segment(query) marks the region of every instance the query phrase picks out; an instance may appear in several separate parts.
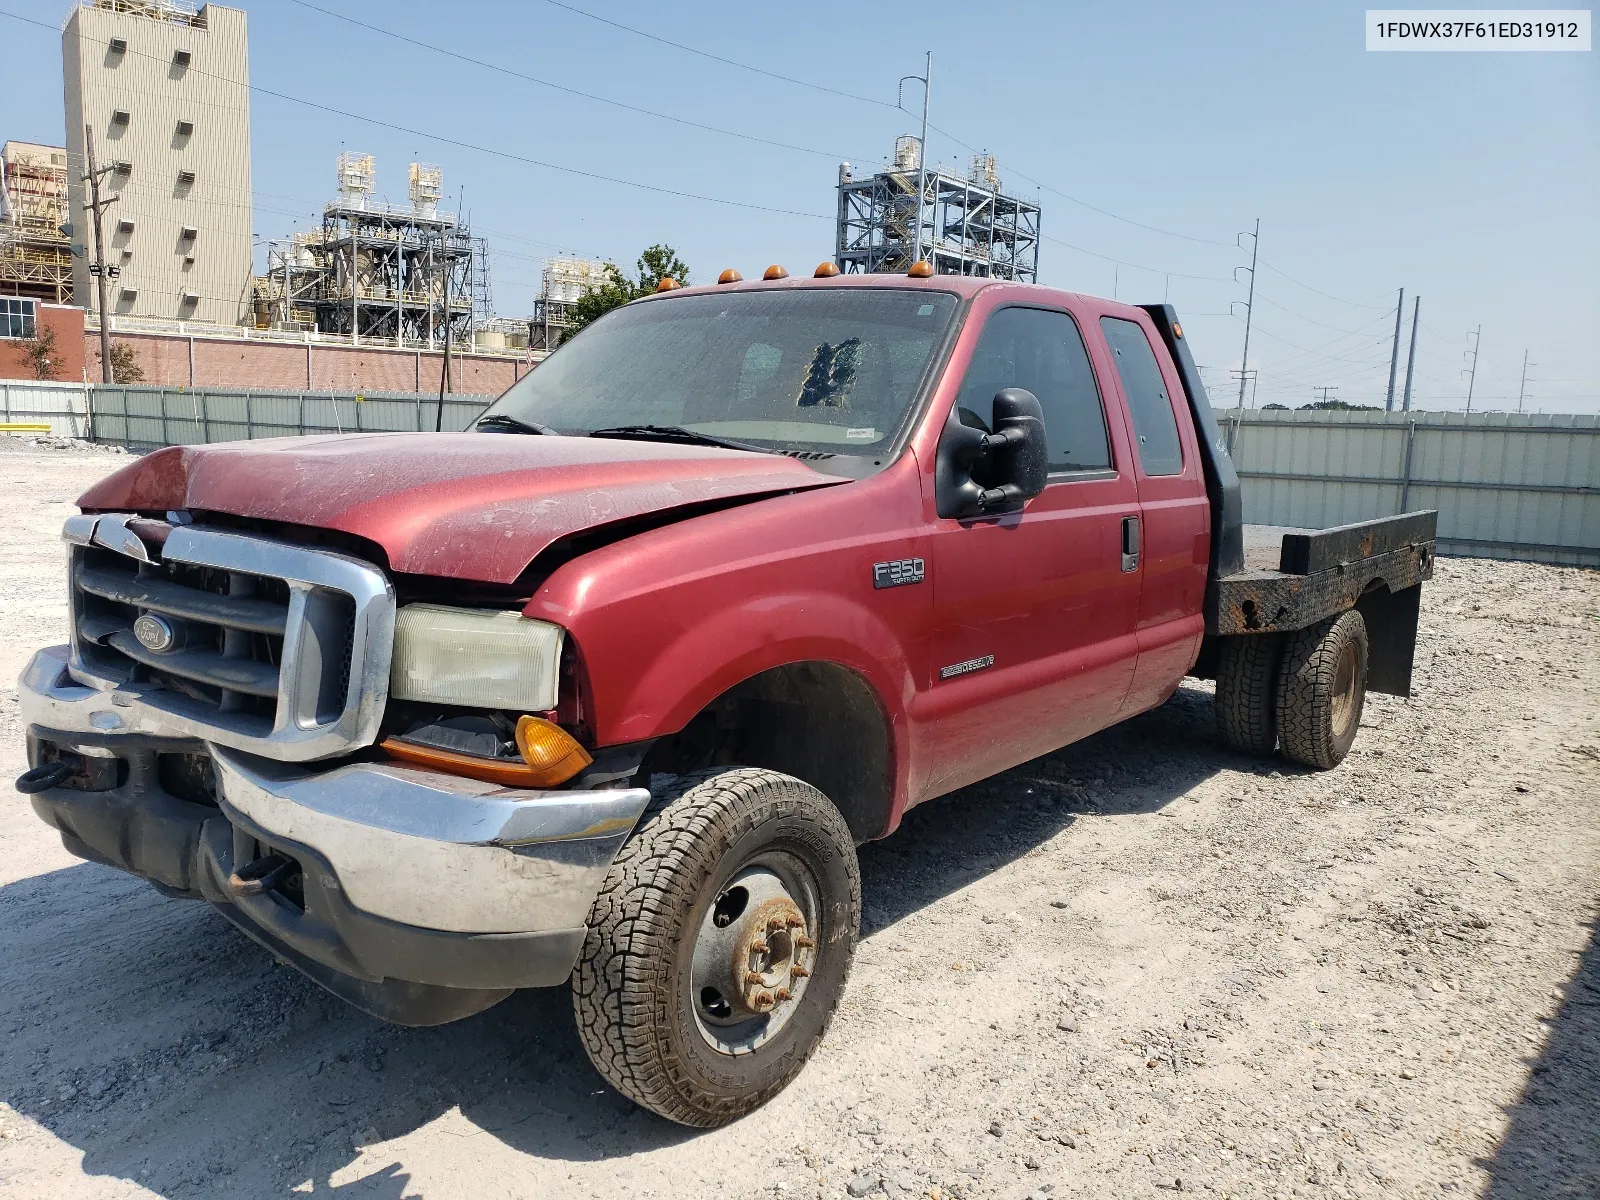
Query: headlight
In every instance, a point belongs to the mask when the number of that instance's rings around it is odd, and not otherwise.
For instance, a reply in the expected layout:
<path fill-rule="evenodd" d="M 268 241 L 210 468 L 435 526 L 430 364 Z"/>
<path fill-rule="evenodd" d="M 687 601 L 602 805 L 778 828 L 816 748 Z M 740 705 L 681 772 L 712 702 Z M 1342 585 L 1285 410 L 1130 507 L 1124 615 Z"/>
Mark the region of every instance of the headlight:
<path fill-rule="evenodd" d="M 473 707 L 505 709 L 520 713 L 547 711 L 557 706 L 558 672 L 564 632 L 558 625 L 523 617 L 519 612 L 493 612 L 417 603 L 403 606 L 397 613 L 390 685 L 392 698 Z"/>

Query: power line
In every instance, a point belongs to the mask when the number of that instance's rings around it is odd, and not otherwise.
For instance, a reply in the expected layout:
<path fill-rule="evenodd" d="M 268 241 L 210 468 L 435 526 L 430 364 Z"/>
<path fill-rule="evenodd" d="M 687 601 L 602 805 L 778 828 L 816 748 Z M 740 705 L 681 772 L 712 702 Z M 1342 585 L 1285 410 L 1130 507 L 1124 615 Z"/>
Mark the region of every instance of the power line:
<path fill-rule="evenodd" d="M 341 109 L 253 84 L 245 84 L 250 92 L 295 104 L 327 114 L 387 129 L 430 141 L 566 174 L 662 194 L 748 210 L 768 212 L 780 215 L 832 221 L 832 215 L 796 211 L 716 196 L 710 196 L 557 164 L 508 151 L 420 130 L 393 122 Z M 53 25 L 0 9 L 0 15 L 53 32 L 58 32 Z M 192 71 L 235 84 L 240 82 L 191 68 Z M 98 39 L 83 38 L 101 45 L 109 44 Z M 127 54 L 142 53 L 130 47 Z M 141 55 L 164 62 L 155 55 Z"/>
<path fill-rule="evenodd" d="M 431 51 L 470 65 L 502 74 L 570 95 L 640 114 L 733 138 L 831 159 L 849 157 L 832 152 L 779 141 L 706 124 L 572 88 L 488 61 L 476 58 L 402 34 L 396 31 L 351 17 L 310 3 L 306 0 L 288 0 L 301 7 L 412 46 Z"/>
<path fill-rule="evenodd" d="M 1261 265 L 1279 276 L 1300 287 L 1329 299 L 1357 308 L 1375 308 L 1380 306 L 1369 302 L 1365 303 L 1354 302 L 1331 294 L 1304 283 L 1263 260 Z"/>
<path fill-rule="evenodd" d="M 629 33 L 713 61 L 742 70 L 813 90 L 869 104 L 894 109 L 897 105 L 790 76 L 724 57 L 656 35 L 556 0 L 545 0 L 552 6 Z"/>

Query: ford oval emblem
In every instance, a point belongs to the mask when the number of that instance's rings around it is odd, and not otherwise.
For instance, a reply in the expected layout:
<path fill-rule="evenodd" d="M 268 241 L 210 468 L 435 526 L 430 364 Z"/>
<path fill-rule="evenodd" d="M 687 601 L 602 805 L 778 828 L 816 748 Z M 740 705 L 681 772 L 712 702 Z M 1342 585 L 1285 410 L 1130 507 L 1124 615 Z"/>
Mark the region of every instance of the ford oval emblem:
<path fill-rule="evenodd" d="M 174 648 L 177 640 L 176 632 L 170 622 L 164 618 L 153 614 L 147 613 L 138 617 L 133 626 L 134 636 L 142 646 L 153 652 L 164 653 Z"/>

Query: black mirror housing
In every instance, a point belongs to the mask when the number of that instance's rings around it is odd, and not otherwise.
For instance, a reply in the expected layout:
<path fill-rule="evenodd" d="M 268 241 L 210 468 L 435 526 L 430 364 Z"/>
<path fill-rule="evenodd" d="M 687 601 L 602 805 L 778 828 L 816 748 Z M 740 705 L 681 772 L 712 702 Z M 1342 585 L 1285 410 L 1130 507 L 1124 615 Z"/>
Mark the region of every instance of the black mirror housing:
<path fill-rule="evenodd" d="M 988 434 L 960 423 L 953 411 L 941 441 L 936 470 L 937 515 L 957 519 L 1019 511 L 1027 501 L 1043 492 L 1048 478 L 1048 450 L 1041 404 L 1031 392 L 1020 388 L 1006 388 L 997 393 L 993 402 L 994 431 Z M 972 479 L 972 466 L 981 459 L 987 460 L 995 486 L 985 488 Z"/>

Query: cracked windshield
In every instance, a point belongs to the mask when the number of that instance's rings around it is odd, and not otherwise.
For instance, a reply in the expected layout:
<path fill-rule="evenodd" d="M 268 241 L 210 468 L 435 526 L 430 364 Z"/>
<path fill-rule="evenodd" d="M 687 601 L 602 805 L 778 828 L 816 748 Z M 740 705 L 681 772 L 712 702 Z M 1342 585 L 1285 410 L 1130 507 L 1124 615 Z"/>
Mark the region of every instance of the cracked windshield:
<path fill-rule="evenodd" d="M 676 427 L 764 450 L 860 455 L 879 453 L 889 445 L 956 310 L 956 296 L 919 289 L 848 289 L 834 287 L 682 296 L 633 304 L 606 316 L 508 391 L 491 411 L 570 435 L 627 426 Z"/>

